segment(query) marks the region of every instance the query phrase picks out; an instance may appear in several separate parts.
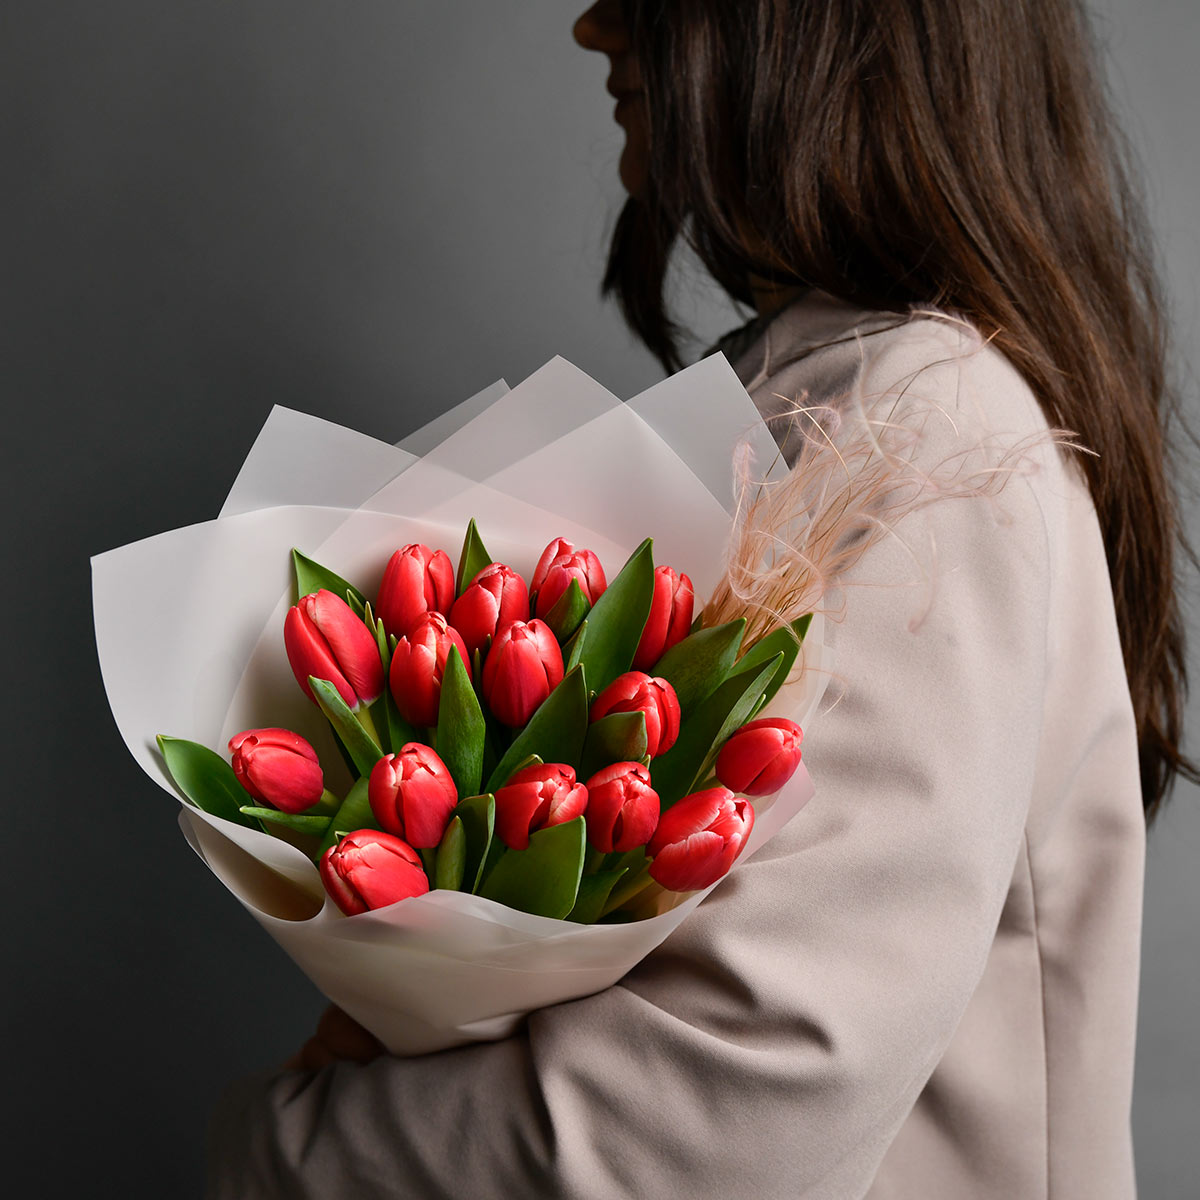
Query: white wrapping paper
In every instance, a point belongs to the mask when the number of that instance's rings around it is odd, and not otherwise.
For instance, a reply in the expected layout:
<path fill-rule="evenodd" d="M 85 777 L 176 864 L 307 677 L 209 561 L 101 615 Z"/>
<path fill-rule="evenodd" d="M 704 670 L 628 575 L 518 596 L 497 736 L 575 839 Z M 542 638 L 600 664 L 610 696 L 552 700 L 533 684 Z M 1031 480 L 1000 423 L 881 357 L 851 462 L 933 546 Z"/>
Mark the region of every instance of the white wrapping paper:
<path fill-rule="evenodd" d="M 725 359 L 717 354 L 624 404 L 563 359 L 555 359 L 511 391 L 499 382 L 393 447 L 300 413 L 275 409 L 253 446 L 218 519 L 146 539 L 93 558 L 94 609 L 100 665 L 120 735 L 147 774 L 181 803 L 179 822 L 191 847 L 326 996 L 378 1036 L 395 1054 L 415 1054 L 509 1034 L 529 1011 L 607 988 L 662 942 L 708 894 L 661 895 L 657 915 L 630 924 L 585 926 L 520 913 L 480 897 L 437 891 L 348 919 L 326 896 L 313 862 L 285 840 L 208 815 L 179 797 L 156 752 L 156 734 L 180 736 L 223 751 L 230 736 L 248 727 L 275 725 L 293 728 L 315 744 L 335 791 L 346 784 L 327 724 L 296 686 L 282 646 L 282 620 L 290 603 L 290 551 L 294 546 L 374 595 L 391 551 L 415 540 L 455 553 L 472 516 L 493 556 L 529 576 L 544 545 L 559 535 L 596 551 L 611 577 L 646 535 L 655 538 L 655 559 L 691 574 L 699 599 L 721 576 L 733 498 L 731 464 L 735 442 L 748 438 L 763 476 L 781 471 L 773 441 Z M 803 675 L 780 691 L 769 711 L 809 727 L 831 668 L 818 615 L 806 639 Z M 757 821 L 744 855 L 752 854 L 809 800 L 813 786 L 803 766 L 780 794 L 755 803 Z"/>

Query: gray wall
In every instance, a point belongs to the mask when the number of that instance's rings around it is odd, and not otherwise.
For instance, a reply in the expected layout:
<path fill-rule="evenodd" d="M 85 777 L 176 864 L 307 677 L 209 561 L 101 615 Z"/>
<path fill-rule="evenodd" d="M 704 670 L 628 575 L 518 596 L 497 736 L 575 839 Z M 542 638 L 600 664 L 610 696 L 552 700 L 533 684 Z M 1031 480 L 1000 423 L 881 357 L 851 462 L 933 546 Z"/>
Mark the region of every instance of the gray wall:
<path fill-rule="evenodd" d="M 184 846 L 168 799 L 146 781 L 119 744 L 99 683 L 90 631 L 88 555 L 213 514 L 270 405 L 283 402 L 390 440 L 500 375 L 514 382 L 559 352 L 626 396 L 659 376 L 596 293 L 604 245 L 619 198 L 605 64 L 569 41 L 574 4 L 537 2 L 165 3 L 142 0 L 6 0 L 0 11 L 0 138 L 3 142 L 0 346 L 5 407 L 4 462 L 8 799 L 6 1029 L 5 1174 L 20 1195 L 194 1196 L 205 1113 L 227 1078 L 285 1057 L 313 1028 L 320 997 Z M 1144 1196 L 1184 1196 L 1200 1172 L 1197 1114 L 1198 884 L 1200 808 L 1195 790 L 1183 788 L 1151 838 L 1136 1129 Z M 1149 170 L 1155 217 L 1178 302 L 1181 352 L 1199 362 L 1196 122 L 1196 0 L 1103 0 L 1102 29 L 1113 51 L 1115 86 Z M 696 282 L 692 308 L 702 339 L 732 324 L 731 312 Z"/>

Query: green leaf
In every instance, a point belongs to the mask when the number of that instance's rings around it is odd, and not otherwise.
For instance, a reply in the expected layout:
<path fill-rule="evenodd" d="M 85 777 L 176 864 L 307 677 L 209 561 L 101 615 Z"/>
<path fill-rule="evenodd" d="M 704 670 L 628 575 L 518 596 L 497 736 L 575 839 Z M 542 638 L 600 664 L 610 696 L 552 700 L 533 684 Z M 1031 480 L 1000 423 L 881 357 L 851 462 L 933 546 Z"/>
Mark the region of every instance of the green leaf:
<path fill-rule="evenodd" d="M 654 584 L 654 569 L 651 539 L 646 539 L 633 554 L 617 576 L 592 607 L 587 618 L 587 636 L 577 660 L 585 667 L 589 689 L 597 694 L 616 678 L 629 670 L 650 610 Z"/>
<path fill-rule="evenodd" d="M 471 796 L 479 791 L 482 774 L 486 728 L 485 718 L 457 647 L 452 646 L 445 663 L 438 711 L 437 734 L 438 752 L 454 780 L 459 796 Z"/>
<path fill-rule="evenodd" d="M 520 762 L 536 752 L 544 761 L 578 766 L 588 725 L 588 702 L 583 667 L 575 667 L 559 684 L 537 710 L 506 751 L 488 780 L 485 790 L 492 792 L 509 778 Z"/>
<path fill-rule="evenodd" d="M 747 721 L 782 660 L 781 654 L 765 663 L 758 671 L 728 678 L 682 725 L 678 740 L 667 753 L 654 760 L 650 769 L 652 782 L 664 811 L 692 790 L 711 758 L 733 731 Z"/>
<path fill-rule="evenodd" d="M 276 809 L 250 806 L 243 806 L 240 811 L 244 815 L 264 822 L 278 824 L 299 833 L 323 837 L 330 825 L 331 817 L 327 815 L 313 815 L 305 813 L 291 814 Z"/>
<path fill-rule="evenodd" d="M 368 779 L 364 777 L 357 780 L 350 789 L 340 807 L 331 820 L 315 856 L 317 860 L 335 843 L 337 834 L 345 834 L 363 828 L 377 829 L 378 825 L 369 802 L 368 789 Z"/>
<path fill-rule="evenodd" d="M 563 645 L 564 671 L 569 672 L 578 665 L 584 648 L 584 642 L 588 626 L 588 622 L 585 618 L 571 638 Z"/>
<path fill-rule="evenodd" d="M 460 821 L 464 836 L 464 862 L 461 889 L 474 894 L 481 881 L 485 861 L 493 841 L 495 814 L 495 803 L 494 796 L 487 794 L 468 797 L 460 802 L 453 811 L 452 818 Z"/>
<path fill-rule="evenodd" d="M 434 875 L 434 887 L 443 890 L 460 890 L 464 876 L 466 843 L 463 821 L 455 815 L 448 824 L 442 840 L 437 850 Z"/>
<path fill-rule="evenodd" d="M 364 605 L 363 619 L 368 629 L 375 638 L 380 655 L 385 682 L 388 678 L 392 653 L 392 648 L 389 644 L 387 633 L 381 620 L 375 615 L 369 602 Z"/>
<path fill-rule="evenodd" d="M 304 555 L 297 549 L 293 548 L 292 552 L 294 583 L 294 604 L 304 597 L 325 588 L 353 605 L 360 616 L 366 603 L 365 597 L 354 586 L 332 571 Z"/>
<path fill-rule="evenodd" d="M 630 713 L 613 713 L 592 722 L 588 727 L 578 772 L 579 779 L 584 782 L 603 767 L 613 763 L 639 761 L 646 755 L 648 743 L 644 713 L 638 711 Z"/>
<path fill-rule="evenodd" d="M 568 587 L 546 614 L 543 619 L 560 643 L 566 643 L 579 627 L 589 611 L 591 606 L 577 579 L 572 578 Z"/>
<path fill-rule="evenodd" d="M 786 627 L 779 628 L 755 642 L 738 661 L 733 674 L 737 677 L 755 670 L 767 661 L 781 654 L 782 659 L 774 677 L 770 681 L 758 706 L 760 709 L 774 697 L 786 680 L 794 665 L 800 649 L 800 644 L 811 618 L 810 614 Z"/>
<path fill-rule="evenodd" d="M 621 869 L 582 876 L 576 901 L 566 919 L 575 923 L 592 924 L 599 919 L 607 903 L 612 890 L 626 873 L 625 869 Z"/>
<path fill-rule="evenodd" d="M 536 915 L 562 919 L 573 909 L 578 894 L 585 850 L 585 820 L 580 816 L 571 821 L 541 829 L 531 836 L 529 847 L 522 851 L 507 850 L 483 883 L 480 894 L 508 907 Z"/>
<path fill-rule="evenodd" d="M 734 668 L 746 625 L 745 619 L 739 619 L 722 625 L 699 630 L 689 635 L 667 651 L 655 665 L 651 673 L 670 682 L 675 690 L 684 718 L 696 709 L 727 677 Z"/>
<path fill-rule="evenodd" d="M 462 551 L 460 555 L 456 580 L 456 596 L 461 594 L 479 572 L 493 561 L 478 533 L 474 519 L 471 519 L 466 530 Z"/>
<path fill-rule="evenodd" d="M 383 756 L 383 752 L 374 738 L 366 730 L 346 704 L 333 684 L 310 676 L 308 683 L 319 706 L 336 731 L 352 761 L 358 775 L 368 776 L 377 761 Z"/>
<path fill-rule="evenodd" d="M 238 781 L 230 765 L 219 755 L 205 746 L 183 739 L 159 735 L 157 742 L 169 773 L 185 796 L 199 808 L 208 813 L 247 827 L 257 828 L 256 823 L 240 811 L 249 795 Z"/>
<path fill-rule="evenodd" d="M 614 887 L 599 917 L 607 917 L 645 889 L 651 881 L 648 864 L 644 863 L 639 869 L 628 868 L 628 874 Z"/>

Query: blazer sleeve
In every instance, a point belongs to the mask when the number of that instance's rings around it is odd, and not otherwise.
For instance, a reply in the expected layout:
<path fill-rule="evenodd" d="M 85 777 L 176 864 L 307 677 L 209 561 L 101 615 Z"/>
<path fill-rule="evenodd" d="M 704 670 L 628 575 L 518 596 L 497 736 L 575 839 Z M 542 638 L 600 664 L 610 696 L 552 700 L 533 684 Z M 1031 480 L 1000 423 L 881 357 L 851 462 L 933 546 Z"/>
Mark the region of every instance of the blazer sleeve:
<path fill-rule="evenodd" d="M 885 1151 L 943 1053 L 984 969 L 1021 843 L 1032 791 L 1047 670 L 1047 617 L 1052 558 L 1038 496 L 1044 473 L 1010 478 L 997 498 L 947 499 L 905 519 L 862 558 L 843 588 L 844 612 L 831 629 L 841 700 L 806 731 L 805 754 L 817 793 L 807 807 L 750 861 L 741 862 L 681 928 L 618 985 L 594 996 L 536 1012 L 514 1038 L 425 1056 L 262 1076 L 229 1091 L 210 1125 L 210 1199 L 345 1196 L 497 1199 L 513 1197 L 853 1197 L 865 1193 Z M 991 389 L 1023 389 L 1014 371 L 973 370 L 972 380 L 953 370 L 938 389 L 947 403 L 959 403 L 964 385 L 987 408 Z M 996 401 L 1030 426 L 1033 399 L 1025 393 Z"/>

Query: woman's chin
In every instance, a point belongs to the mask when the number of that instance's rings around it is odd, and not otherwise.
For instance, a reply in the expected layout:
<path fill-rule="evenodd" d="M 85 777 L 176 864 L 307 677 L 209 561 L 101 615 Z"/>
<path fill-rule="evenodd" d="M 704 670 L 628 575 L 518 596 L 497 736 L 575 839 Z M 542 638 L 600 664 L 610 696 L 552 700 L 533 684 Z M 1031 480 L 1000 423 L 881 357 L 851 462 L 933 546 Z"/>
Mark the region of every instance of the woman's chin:
<path fill-rule="evenodd" d="M 647 159 L 644 150 L 638 143 L 637 132 L 629 131 L 626 135 L 626 141 L 619 160 L 618 172 L 621 183 L 632 198 L 639 198 L 645 194 L 647 179 Z"/>

